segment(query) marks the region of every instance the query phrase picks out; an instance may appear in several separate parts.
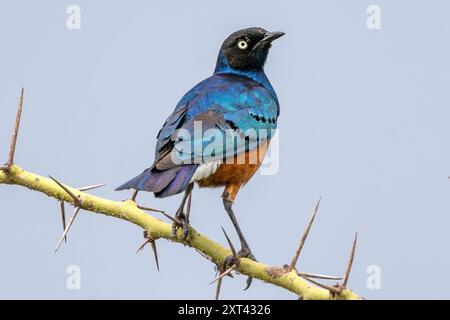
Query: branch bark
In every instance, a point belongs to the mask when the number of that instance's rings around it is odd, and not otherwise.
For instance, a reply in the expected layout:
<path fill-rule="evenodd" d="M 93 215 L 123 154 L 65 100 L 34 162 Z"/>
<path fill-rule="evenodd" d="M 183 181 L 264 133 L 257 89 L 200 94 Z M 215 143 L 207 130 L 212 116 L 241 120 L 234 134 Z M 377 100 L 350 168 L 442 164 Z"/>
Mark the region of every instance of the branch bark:
<path fill-rule="evenodd" d="M 18 185 L 44 194 L 58 200 L 81 206 L 84 210 L 98 213 L 128 221 L 144 229 L 153 240 L 162 238 L 197 249 L 217 265 L 222 265 L 227 257 L 231 254 L 230 250 L 201 234 L 191 227 L 192 231 L 187 239 L 183 241 L 182 230 L 178 230 L 177 238 L 173 238 L 171 234 L 172 230 L 171 225 L 158 219 L 138 208 L 135 202 L 130 200 L 121 202 L 109 200 L 82 192 L 75 188 L 64 185 L 69 190 L 81 200 L 79 204 L 63 189 L 54 181 L 27 171 L 16 165 L 11 165 L 8 171 L 0 169 L 0 184 Z M 360 299 L 362 298 L 346 288 L 337 293 L 326 289 L 311 285 L 298 275 L 295 269 L 288 267 L 274 267 L 247 259 L 243 257 L 236 269 L 239 273 L 256 278 L 291 291 L 303 299 Z"/>

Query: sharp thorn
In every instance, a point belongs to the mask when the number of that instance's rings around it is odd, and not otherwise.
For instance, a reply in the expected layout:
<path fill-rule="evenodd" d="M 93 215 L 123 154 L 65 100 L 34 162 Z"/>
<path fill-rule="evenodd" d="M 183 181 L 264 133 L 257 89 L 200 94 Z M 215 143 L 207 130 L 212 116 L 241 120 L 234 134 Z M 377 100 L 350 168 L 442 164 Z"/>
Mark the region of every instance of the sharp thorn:
<path fill-rule="evenodd" d="M 66 236 L 72 225 L 78 213 L 81 208 L 77 206 L 75 209 L 73 214 L 61 237 L 55 249 L 55 252 L 57 252 L 63 240 Z"/>
<path fill-rule="evenodd" d="M 158 272 L 160 270 L 159 265 L 159 260 L 157 251 L 156 242 L 157 241 L 154 240 L 150 241 L 151 246 L 153 251 L 156 265 L 157 269 Z"/>
<path fill-rule="evenodd" d="M 77 196 L 64 185 L 51 176 L 48 176 L 56 183 L 68 194 L 72 197 L 74 201 L 77 206 L 81 206 L 82 202 L 80 198 Z"/>
<path fill-rule="evenodd" d="M 159 260 L 156 245 L 156 241 L 151 239 L 146 239 L 142 245 L 140 246 L 136 252 L 137 253 L 138 253 L 143 250 L 145 246 L 149 243 L 150 243 L 154 254 L 156 265 L 158 271 L 160 270 L 159 267 Z"/>
<path fill-rule="evenodd" d="M 182 225 L 181 221 L 180 221 L 177 219 L 169 215 L 163 211 L 159 212 L 162 214 L 173 222 L 178 225 Z"/>
<path fill-rule="evenodd" d="M 212 262 L 214 262 L 212 258 L 208 256 L 199 250 L 197 249 L 194 250 L 198 253 L 204 258 Z"/>
<path fill-rule="evenodd" d="M 191 206 L 192 194 L 192 190 L 191 190 L 188 197 L 186 211 L 186 220 L 189 225 L 190 217 Z"/>
<path fill-rule="evenodd" d="M 229 274 L 234 270 L 235 270 L 236 266 L 237 265 L 234 265 L 232 266 L 226 270 L 212 281 L 212 282 L 209 283 L 210 285 L 221 279 L 225 276 Z"/>
<path fill-rule="evenodd" d="M 164 213 L 164 211 L 162 210 L 155 209 L 139 205 L 137 207 L 142 210 L 155 212 Z"/>
<path fill-rule="evenodd" d="M 77 188 L 78 190 L 83 192 L 86 191 L 95 189 L 105 186 L 105 184 L 95 184 L 97 185 L 86 186 L 78 188 Z"/>
<path fill-rule="evenodd" d="M 324 289 L 326 289 L 328 290 L 334 294 L 339 294 L 343 291 L 339 288 L 335 287 L 324 284 L 321 283 L 311 279 L 312 278 L 305 277 L 301 277 L 303 278 L 315 285 Z"/>
<path fill-rule="evenodd" d="M 302 277 L 311 278 L 323 279 L 328 280 L 340 280 L 344 279 L 342 277 L 330 276 L 326 275 L 318 274 L 303 272 L 297 272 L 298 275 Z"/>
<path fill-rule="evenodd" d="M 136 253 L 138 253 L 143 250 L 143 248 L 152 240 L 146 239 L 142 245 L 137 249 Z"/>
<path fill-rule="evenodd" d="M 221 278 L 217 280 L 217 283 L 215 296 L 215 300 L 219 300 L 221 288 L 222 282 L 223 279 Z"/>
<path fill-rule="evenodd" d="M 21 91 L 18 104 L 16 116 L 15 124 L 12 136 L 10 147 L 8 160 L 6 164 L 2 169 L 4 171 L 8 172 L 13 164 L 14 163 L 14 159 L 17 140 L 20 124 L 23 106 L 24 87 L 23 89 L 22 87 Z"/>
<path fill-rule="evenodd" d="M 61 213 L 63 228 L 63 232 L 66 228 L 66 220 L 65 209 L 65 205 L 64 201 L 61 201 L 60 204 Z M 67 236 L 64 237 L 64 242 L 67 243 Z"/>
<path fill-rule="evenodd" d="M 229 245 L 233 256 L 234 262 L 237 265 L 239 265 L 240 261 L 240 259 L 234 247 L 225 230 L 223 227 L 221 227 L 224 234 Z"/>
<path fill-rule="evenodd" d="M 355 235 L 351 251 L 350 255 L 345 272 L 344 279 L 342 285 L 343 288 L 346 288 L 347 284 L 350 274 L 352 266 L 355 253 L 356 246 L 357 240 L 357 233 L 356 231 Z"/>
<path fill-rule="evenodd" d="M 321 199 L 321 197 L 320 197 L 311 215 L 307 225 L 301 238 L 295 254 L 291 262 L 290 267 L 291 269 L 295 269 L 301 252 L 308 235 L 310 230 L 313 223 L 319 207 Z"/>

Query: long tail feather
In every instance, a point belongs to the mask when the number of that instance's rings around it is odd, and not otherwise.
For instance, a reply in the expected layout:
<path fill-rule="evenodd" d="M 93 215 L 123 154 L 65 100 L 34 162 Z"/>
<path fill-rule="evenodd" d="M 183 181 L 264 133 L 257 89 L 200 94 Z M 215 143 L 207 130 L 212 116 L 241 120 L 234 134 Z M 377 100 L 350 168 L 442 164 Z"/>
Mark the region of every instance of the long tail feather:
<path fill-rule="evenodd" d="M 190 180 L 198 165 L 185 165 L 162 171 L 152 168 L 147 169 L 139 175 L 115 189 L 118 191 L 128 189 L 132 189 L 153 192 L 155 196 L 160 198 L 170 196 L 181 192 L 185 190 L 189 184 Z"/>

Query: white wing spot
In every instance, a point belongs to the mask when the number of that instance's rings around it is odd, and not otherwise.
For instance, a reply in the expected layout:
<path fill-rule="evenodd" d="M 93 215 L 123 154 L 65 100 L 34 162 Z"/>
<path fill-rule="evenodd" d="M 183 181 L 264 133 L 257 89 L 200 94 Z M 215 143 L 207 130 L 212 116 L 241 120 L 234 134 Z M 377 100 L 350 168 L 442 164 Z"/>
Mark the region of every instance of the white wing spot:
<path fill-rule="evenodd" d="M 190 183 L 201 180 L 215 173 L 220 166 L 223 162 L 222 160 L 215 160 L 213 161 L 201 164 L 199 166 L 194 173 L 190 181 Z"/>

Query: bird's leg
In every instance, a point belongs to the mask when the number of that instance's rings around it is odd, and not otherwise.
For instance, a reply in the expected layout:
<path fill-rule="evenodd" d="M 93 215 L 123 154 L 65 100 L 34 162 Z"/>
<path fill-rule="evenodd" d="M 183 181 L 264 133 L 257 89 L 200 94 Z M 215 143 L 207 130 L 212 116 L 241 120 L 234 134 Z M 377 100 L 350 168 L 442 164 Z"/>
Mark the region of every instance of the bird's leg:
<path fill-rule="evenodd" d="M 241 230 L 234 213 L 232 209 L 232 204 L 234 203 L 230 200 L 226 198 L 223 199 L 224 207 L 230 218 L 235 228 L 239 238 L 241 245 L 241 249 L 238 253 L 239 257 L 243 257 L 251 259 L 256 261 L 256 259 L 252 253 L 250 248 Z"/>
<path fill-rule="evenodd" d="M 136 198 L 139 192 L 139 190 L 134 190 L 132 194 L 131 201 L 136 202 Z"/>
<path fill-rule="evenodd" d="M 250 248 L 242 232 L 238 223 L 235 215 L 232 209 L 232 205 L 237 194 L 241 186 L 233 185 L 227 185 L 222 196 L 223 200 L 224 207 L 230 218 L 234 226 L 239 238 L 241 245 L 241 249 L 238 254 L 240 257 L 244 257 L 249 258 L 256 261 L 256 260 L 250 249 Z"/>
<path fill-rule="evenodd" d="M 185 215 L 184 210 L 185 205 L 188 198 L 189 198 L 193 188 L 193 183 L 190 183 L 186 190 L 184 194 L 180 205 L 177 211 L 176 212 L 175 217 L 180 221 L 181 225 L 176 223 L 175 222 L 172 226 L 172 237 L 176 237 L 177 228 L 182 227 L 183 231 L 183 237 L 184 241 L 189 235 L 189 224 L 188 217 Z"/>
<path fill-rule="evenodd" d="M 240 228 L 234 213 L 232 207 L 233 202 L 236 195 L 239 190 L 240 186 L 227 186 L 222 196 L 223 200 L 224 207 L 230 218 L 235 228 L 239 238 L 241 245 L 241 249 L 238 253 L 238 256 L 248 258 L 252 260 L 257 261 L 255 257 L 251 251 L 249 246 Z M 227 257 L 224 263 L 224 268 L 229 266 L 237 263 L 232 255 Z M 252 277 L 248 277 L 246 282 L 246 286 L 243 290 L 247 290 L 250 286 L 252 282 L 253 278 Z"/>

